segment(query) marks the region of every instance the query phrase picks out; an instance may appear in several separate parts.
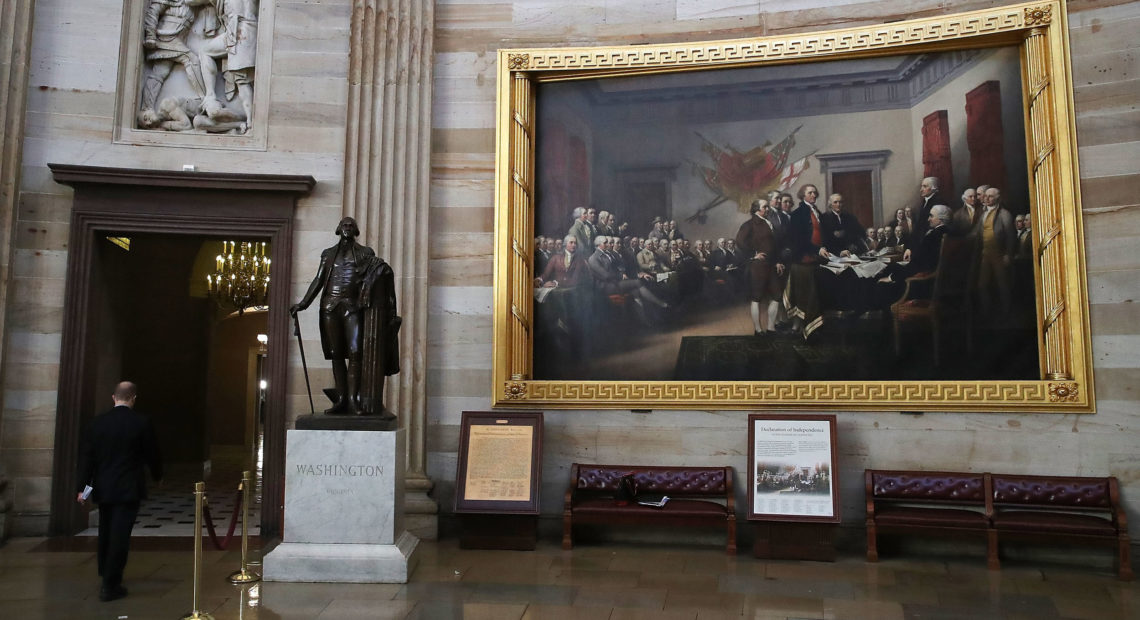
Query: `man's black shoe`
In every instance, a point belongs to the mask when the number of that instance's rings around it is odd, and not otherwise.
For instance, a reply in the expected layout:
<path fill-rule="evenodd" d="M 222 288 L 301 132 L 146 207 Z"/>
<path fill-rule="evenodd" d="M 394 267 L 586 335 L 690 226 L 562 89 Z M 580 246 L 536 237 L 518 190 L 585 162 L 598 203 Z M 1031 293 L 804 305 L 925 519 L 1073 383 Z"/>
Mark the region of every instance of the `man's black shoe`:
<path fill-rule="evenodd" d="M 100 591 L 99 596 L 100 601 L 106 602 L 116 600 L 127 596 L 127 588 L 120 586 L 113 589 L 102 588 Z"/>

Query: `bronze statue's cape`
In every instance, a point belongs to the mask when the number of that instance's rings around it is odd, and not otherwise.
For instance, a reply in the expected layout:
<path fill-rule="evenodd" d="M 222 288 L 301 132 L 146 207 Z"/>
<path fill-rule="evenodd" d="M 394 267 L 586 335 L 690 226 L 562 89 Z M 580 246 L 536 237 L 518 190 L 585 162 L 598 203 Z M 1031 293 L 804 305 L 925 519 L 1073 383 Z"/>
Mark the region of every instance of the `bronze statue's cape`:
<path fill-rule="evenodd" d="M 372 249 L 354 242 L 352 247 L 356 262 L 356 268 L 364 275 L 358 305 L 363 313 L 364 323 L 364 342 L 373 345 L 363 347 L 363 360 L 364 376 L 379 372 L 381 377 L 399 373 L 399 357 L 398 334 L 402 321 L 397 312 L 393 270 L 384 260 L 377 257 Z M 326 288 L 339 245 L 324 249 L 321 256 L 320 287 Z M 321 322 L 321 340 L 325 359 L 332 359 L 330 342 L 323 323 Z"/>

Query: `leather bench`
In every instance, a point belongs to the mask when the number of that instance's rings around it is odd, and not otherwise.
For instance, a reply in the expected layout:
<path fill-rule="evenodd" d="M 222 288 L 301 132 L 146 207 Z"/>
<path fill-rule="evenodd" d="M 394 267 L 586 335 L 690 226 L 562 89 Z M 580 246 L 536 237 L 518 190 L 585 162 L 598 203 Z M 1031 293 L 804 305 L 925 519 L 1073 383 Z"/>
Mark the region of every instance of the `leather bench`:
<path fill-rule="evenodd" d="M 571 469 L 571 481 L 565 496 L 562 547 L 567 550 L 573 547 L 573 525 L 579 524 L 624 525 L 658 525 L 674 527 L 723 527 L 727 535 L 726 552 L 736 554 L 736 519 L 732 484 L 733 472 L 731 467 L 688 467 L 604 465 L 574 463 Z M 636 483 L 638 494 L 667 495 L 671 499 L 661 508 L 640 505 L 635 501 L 619 502 L 617 495 L 621 479 L 631 474 Z"/>
<path fill-rule="evenodd" d="M 1115 546 L 1118 575 L 1121 580 L 1132 580 L 1126 513 L 1122 507 L 1117 478 L 1016 475 L 982 473 L 885 470 L 865 470 L 867 560 L 873 562 L 878 560 L 877 536 L 884 531 L 942 535 L 955 534 L 985 536 L 987 543 L 987 563 L 990 569 L 1000 569 L 1000 542 L 1015 540 Z"/>
<path fill-rule="evenodd" d="M 867 560 L 875 563 L 878 559 L 877 537 L 881 532 L 973 536 L 986 539 L 989 546 L 988 530 L 990 525 L 986 499 L 989 494 L 989 480 L 985 474 L 960 472 L 877 470 L 865 470 Z"/>
<path fill-rule="evenodd" d="M 1121 580 L 1131 580 L 1133 576 L 1130 559 L 1130 543 L 1125 512 L 1121 504 L 1118 483 L 1115 477 L 1099 478 L 992 474 L 992 513 L 991 520 L 995 537 L 992 561 L 996 563 L 999 550 L 998 543 L 1009 540 L 1030 540 L 1111 546 L 1116 548 L 1117 573 Z"/>

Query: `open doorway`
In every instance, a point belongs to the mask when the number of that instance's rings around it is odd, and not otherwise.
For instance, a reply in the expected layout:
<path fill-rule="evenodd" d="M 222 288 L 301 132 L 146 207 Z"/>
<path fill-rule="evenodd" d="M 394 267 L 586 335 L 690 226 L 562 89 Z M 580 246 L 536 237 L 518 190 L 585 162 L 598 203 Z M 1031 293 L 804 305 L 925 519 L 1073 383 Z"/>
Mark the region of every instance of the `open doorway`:
<path fill-rule="evenodd" d="M 136 531 L 139 535 L 183 536 L 192 534 L 193 500 L 188 491 L 196 481 L 205 481 L 210 492 L 210 517 L 221 532 L 238 507 L 236 490 L 245 470 L 255 473 L 255 491 L 261 488 L 264 402 L 268 387 L 264 361 L 268 353 L 267 305 L 240 306 L 232 294 L 208 286 L 206 277 L 214 277 L 227 246 L 224 240 L 200 236 L 112 231 L 96 241 L 92 274 L 99 284 L 93 289 L 91 353 L 96 359 L 89 409 L 95 413 L 106 409 L 107 394 L 119 380 L 131 380 L 140 387 L 137 409 L 151 415 L 166 471 L 163 486 L 153 489 L 140 508 Z M 256 492 L 251 507 L 251 523 L 258 524 L 260 504 Z M 272 247 L 267 242 L 260 253 L 272 257 Z M 92 526 L 81 534 L 98 535 Z"/>
<path fill-rule="evenodd" d="M 220 455 L 238 472 L 248 465 L 260 470 L 262 508 L 259 521 L 262 538 L 280 533 L 288 370 L 286 349 L 291 335 L 287 311 L 292 262 L 293 216 L 297 196 L 313 189 L 313 177 L 139 170 L 50 164 L 56 181 L 74 186 L 59 384 L 50 530 L 55 534 L 75 534 L 87 528 L 88 514 L 74 501 L 75 467 L 81 429 L 94 414 L 108 408 L 107 390 L 125 376 L 140 384 L 139 409 L 154 413 L 160 444 L 171 469 L 165 486 L 183 501 L 192 496 L 192 485 L 175 479 L 181 469 L 195 481 L 219 475 Z M 203 293 L 217 251 L 208 244 L 233 239 L 264 240 L 274 255 L 272 281 L 266 285 L 266 312 L 246 311 L 234 319 Z M 236 496 L 237 481 L 212 482 L 207 488 L 215 516 L 228 515 L 221 503 Z M 234 389 L 223 381 L 236 374 L 242 390 L 231 413 L 210 411 L 220 401 L 213 396 Z M 231 341 L 231 355 L 211 348 L 214 341 Z M 229 358 L 238 358 L 237 370 L 218 371 L 211 363 L 231 368 Z M 130 250 L 113 242 L 129 240 Z"/>

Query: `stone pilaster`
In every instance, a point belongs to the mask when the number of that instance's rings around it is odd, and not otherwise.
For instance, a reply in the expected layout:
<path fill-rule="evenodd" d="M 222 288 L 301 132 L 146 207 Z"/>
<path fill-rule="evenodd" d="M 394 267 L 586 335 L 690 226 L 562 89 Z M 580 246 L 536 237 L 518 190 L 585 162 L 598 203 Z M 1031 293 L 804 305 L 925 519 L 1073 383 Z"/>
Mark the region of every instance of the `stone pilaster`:
<path fill-rule="evenodd" d="M 5 328 L 7 302 L 10 288 L 11 246 L 19 190 L 22 147 L 23 142 L 33 18 L 33 3 L 25 0 L 0 0 L 0 360 L 4 360 L 6 347 Z M 7 498 L 10 494 L 4 491 L 7 481 L 0 465 L 0 543 L 10 529 L 12 504 Z M 0 397 L 3 393 L 3 378 L 0 374 Z"/>
<path fill-rule="evenodd" d="M 422 0 L 356 0 L 351 20 L 348 112 L 343 205 L 344 214 L 355 218 L 361 227 L 363 243 L 373 248 L 394 267 L 399 311 L 405 320 L 401 333 L 401 373 L 389 379 L 385 403 L 398 415 L 407 431 L 406 526 L 415 536 L 430 540 L 437 539 L 437 504 L 426 495 L 433 485 L 426 475 L 426 373 L 427 325 L 428 195 L 429 191 L 434 2 Z"/>

